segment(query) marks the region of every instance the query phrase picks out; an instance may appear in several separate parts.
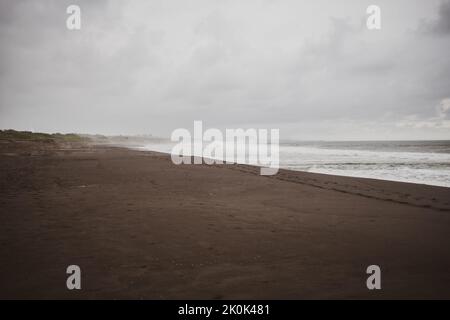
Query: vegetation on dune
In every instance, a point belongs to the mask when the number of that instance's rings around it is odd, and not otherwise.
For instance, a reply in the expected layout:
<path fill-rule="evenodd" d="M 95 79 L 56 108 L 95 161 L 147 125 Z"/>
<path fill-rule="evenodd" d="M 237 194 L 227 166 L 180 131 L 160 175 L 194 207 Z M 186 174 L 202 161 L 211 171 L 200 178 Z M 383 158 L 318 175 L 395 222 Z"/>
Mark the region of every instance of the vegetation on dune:
<path fill-rule="evenodd" d="M 63 142 L 82 142 L 88 140 L 86 137 L 82 137 L 76 134 L 71 133 L 69 134 L 64 134 L 58 133 L 52 134 L 35 132 L 25 131 L 18 131 L 10 129 L 8 130 L 0 130 L 0 139 L 7 140 L 17 140 L 40 141 L 46 141 L 50 142 L 54 141 Z"/>

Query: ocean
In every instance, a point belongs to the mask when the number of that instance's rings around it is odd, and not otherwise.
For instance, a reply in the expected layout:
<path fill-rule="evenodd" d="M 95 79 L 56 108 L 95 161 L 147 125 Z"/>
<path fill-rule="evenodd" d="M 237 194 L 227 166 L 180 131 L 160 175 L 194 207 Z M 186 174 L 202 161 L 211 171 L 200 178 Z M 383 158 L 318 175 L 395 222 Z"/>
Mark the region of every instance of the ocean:
<path fill-rule="evenodd" d="M 450 187 L 450 140 L 443 141 L 317 141 L 285 141 L 280 143 L 280 168 L 293 170 L 336 175 L 379 179 Z M 147 145 L 141 149 L 170 153 L 174 143 L 158 141 Z"/>

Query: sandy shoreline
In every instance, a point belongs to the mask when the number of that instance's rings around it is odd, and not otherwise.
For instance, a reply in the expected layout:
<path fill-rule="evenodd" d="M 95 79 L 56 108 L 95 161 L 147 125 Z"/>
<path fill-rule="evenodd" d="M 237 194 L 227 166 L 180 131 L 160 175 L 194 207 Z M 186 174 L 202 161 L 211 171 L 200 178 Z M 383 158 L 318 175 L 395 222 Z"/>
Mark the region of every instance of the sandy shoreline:
<path fill-rule="evenodd" d="M 246 299 L 354 298 L 450 298 L 450 188 L 357 178 L 351 178 L 281 170 L 276 177 L 259 177 L 259 169 L 248 166 L 173 165 L 168 155 L 113 147 L 76 145 L 56 146 L 51 144 L 1 141 L 0 148 L 1 175 L 0 256 L 0 298 L 45 298 Z M 82 270 L 82 291 L 70 291 L 65 288 L 66 266 L 78 264 Z M 369 291 L 366 287 L 366 267 L 372 264 L 380 265 L 382 270 L 382 291 Z"/>

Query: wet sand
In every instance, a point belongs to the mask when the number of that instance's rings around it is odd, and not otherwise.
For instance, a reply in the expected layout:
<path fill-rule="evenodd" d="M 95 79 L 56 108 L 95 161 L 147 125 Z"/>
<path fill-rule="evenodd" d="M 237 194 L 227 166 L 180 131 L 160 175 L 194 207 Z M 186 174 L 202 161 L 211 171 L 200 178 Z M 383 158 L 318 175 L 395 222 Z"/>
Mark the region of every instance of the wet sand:
<path fill-rule="evenodd" d="M 173 165 L 168 155 L 104 146 L 89 146 L 78 144 L 59 145 L 48 143 L 1 140 L 0 148 L 0 298 L 127 299 L 242 299 L 375 298 L 450 298 L 450 188 L 446 188 L 367 179 L 351 178 L 280 170 L 278 176 L 260 177 L 258 168 L 234 165 Z M 66 287 L 66 267 L 73 264 L 80 265 L 82 272 L 82 290 L 69 291 Z M 380 265 L 382 274 L 382 289 L 370 291 L 366 287 L 366 267 L 373 264 Z"/>

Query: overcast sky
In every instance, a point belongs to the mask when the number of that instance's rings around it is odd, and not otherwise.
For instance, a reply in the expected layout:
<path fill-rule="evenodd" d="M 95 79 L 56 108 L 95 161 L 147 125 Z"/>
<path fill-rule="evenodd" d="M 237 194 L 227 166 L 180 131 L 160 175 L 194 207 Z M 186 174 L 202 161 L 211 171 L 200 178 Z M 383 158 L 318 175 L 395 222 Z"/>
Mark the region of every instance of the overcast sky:
<path fill-rule="evenodd" d="M 280 128 L 280 138 L 317 139 L 450 139 L 450 1 L 396 0 L 313 1 L 283 0 L 233 1 L 229 0 L 71 1 L 32 1 L 0 0 L 0 127 L 35 131 L 116 134 L 141 134 L 168 135 L 178 127 L 192 128 L 192 120 L 203 120 L 206 127 L 228 128 Z M 70 31 L 66 27 L 66 7 L 74 3 L 81 7 L 81 30 Z M 381 30 L 373 31 L 366 29 L 366 9 L 371 3 L 381 7 Z"/>

